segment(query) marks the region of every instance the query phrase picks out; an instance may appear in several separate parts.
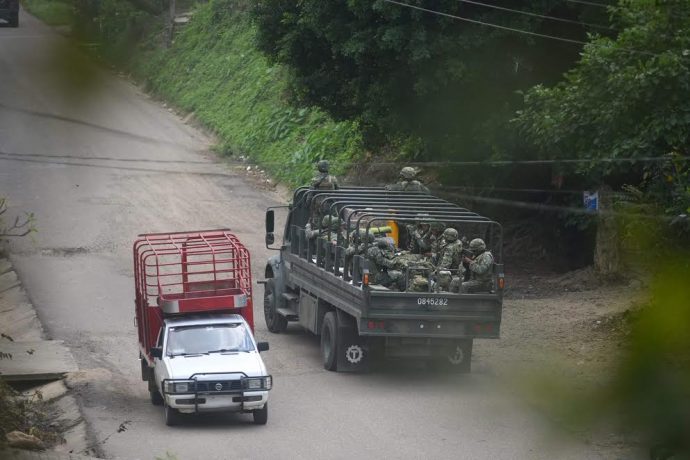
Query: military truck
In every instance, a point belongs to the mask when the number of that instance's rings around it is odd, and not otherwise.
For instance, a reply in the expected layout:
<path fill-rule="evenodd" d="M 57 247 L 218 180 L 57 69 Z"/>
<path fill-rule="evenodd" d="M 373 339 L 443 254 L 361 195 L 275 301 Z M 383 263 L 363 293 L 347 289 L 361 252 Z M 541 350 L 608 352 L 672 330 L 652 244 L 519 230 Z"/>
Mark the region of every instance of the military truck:
<path fill-rule="evenodd" d="M 18 27 L 19 23 L 19 0 L 0 0 L 0 19 L 7 21 L 10 27 Z"/>
<path fill-rule="evenodd" d="M 338 190 L 316 190 L 304 187 L 295 190 L 291 205 L 268 208 L 266 215 L 266 246 L 279 252 L 268 260 L 265 269 L 264 314 L 269 330 L 275 334 L 284 331 L 290 322 L 296 322 L 319 337 L 324 368 L 331 371 L 361 371 L 383 358 L 421 359 L 454 371 L 469 372 L 474 338 L 499 338 L 504 284 L 503 266 L 501 262 L 502 230 L 500 224 L 443 199 L 420 192 L 391 191 L 380 188 L 342 188 Z M 439 289 L 438 273 L 428 269 L 428 264 L 419 267 L 409 266 L 403 269 L 406 281 L 415 272 L 424 271 L 429 283 L 426 292 L 393 289 L 373 282 L 373 267 L 366 255 L 372 239 L 365 236 L 381 228 L 388 232 L 386 237 L 400 249 L 406 245 L 410 237 L 407 226 L 419 220 L 442 222 L 444 226 L 456 228 L 462 236 L 483 238 L 494 257 L 491 287 L 487 292 L 467 294 Z M 321 216 L 337 216 L 342 224 L 340 232 L 329 227 L 318 230 L 323 237 L 309 238 Z M 280 207 L 287 211 L 281 245 L 275 246 L 276 212 Z M 364 245 L 356 254 L 346 257 L 347 247 L 355 244 Z"/>

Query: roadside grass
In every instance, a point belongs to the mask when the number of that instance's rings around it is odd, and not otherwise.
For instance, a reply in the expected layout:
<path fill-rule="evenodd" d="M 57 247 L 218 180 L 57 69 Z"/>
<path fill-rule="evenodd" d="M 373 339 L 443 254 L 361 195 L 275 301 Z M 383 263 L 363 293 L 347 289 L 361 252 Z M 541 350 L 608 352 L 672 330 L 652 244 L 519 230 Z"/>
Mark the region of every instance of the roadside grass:
<path fill-rule="evenodd" d="M 289 90 L 286 69 L 269 64 L 255 47 L 255 29 L 239 1 L 212 0 L 198 6 L 190 22 L 176 35 L 173 45 L 167 49 L 151 44 L 136 54 L 132 68 L 135 75 L 146 82 L 149 89 L 167 101 L 187 112 L 193 112 L 196 119 L 216 134 L 220 140 L 218 148 L 224 154 L 249 157 L 267 169 L 274 177 L 291 184 L 303 184 L 314 174 L 314 162 L 323 158 L 330 160 L 334 174 L 342 174 L 362 152 L 362 141 L 358 124 L 351 122 L 335 122 L 317 109 L 292 106 L 288 99 Z"/>
<path fill-rule="evenodd" d="M 30 13 L 50 25 L 56 26 L 69 25 L 73 24 L 74 10 L 71 2 L 60 0 L 22 0 L 22 6 Z"/>

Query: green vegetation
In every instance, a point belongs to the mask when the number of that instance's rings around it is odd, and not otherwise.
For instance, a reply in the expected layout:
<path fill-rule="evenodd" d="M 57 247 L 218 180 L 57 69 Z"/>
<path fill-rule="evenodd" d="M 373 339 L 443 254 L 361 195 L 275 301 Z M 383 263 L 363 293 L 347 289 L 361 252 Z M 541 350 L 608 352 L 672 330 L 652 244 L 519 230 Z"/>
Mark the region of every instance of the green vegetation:
<path fill-rule="evenodd" d="M 320 110 L 294 107 L 286 100 L 287 86 L 286 72 L 280 66 L 270 65 L 254 46 L 255 28 L 246 16 L 237 9 L 240 2 L 214 0 L 197 8 L 192 21 L 176 37 L 171 49 L 156 48 L 148 50 L 137 59 L 134 71 L 144 78 L 152 90 L 186 111 L 194 112 L 197 119 L 219 135 L 222 150 L 236 155 L 247 155 L 256 160 L 279 178 L 293 183 L 303 183 L 313 175 L 313 163 L 320 158 L 330 159 L 336 166 L 335 173 L 342 172 L 361 152 L 361 136 L 356 122 L 334 122 Z"/>
<path fill-rule="evenodd" d="M 321 107 L 338 119 L 359 120 L 365 130 L 367 145 L 373 149 L 411 136 L 415 141 L 407 144 L 410 155 L 437 160 L 441 158 L 457 160 L 482 159 L 493 154 L 514 155 L 519 140 L 507 134 L 507 124 L 522 101 L 515 91 L 528 88 L 539 82 L 555 82 L 577 60 L 579 45 L 535 38 L 529 35 L 464 22 L 404 6 L 421 7 L 460 17 L 543 34 L 555 32 L 574 40 L 583 40 L 589 28 L 580 21 L 586 19 L 607 24 L 605 12 L 581 4 L 550 1 L 521 0 L 499 3 L 534 15 L 514 14 L 482 5 L 454 0 L 405 0 L 402 5 L 379 0 L 328 1 L 316 0 L 270 0 L 254 3 L 252 11 L 259 28 L 259 46 L 272 61 L 286 64 L 293 72 L 291 80 L 295 100 Z M 552 23 L 535 15 L 556 15 L 571 22 Z"/>
<path fill-rule="evenodd" d="M 643 1 L 626 2 L 626 7 L 614 11 L 621 31 L 616 39 L 596 38 L 587 46 L 577 66 L 567 73 L 563 82 L 550 88 L 539 85 L 526 93 L 525 104 L 516 121 L 521 132 L 543 157 L 552 158 L 615 159 L 638 159 L 667 157 L 664 161 L 585 162 L 573 171 L 586 177 L 588 185 L 607 183 L 614 185 L 625 183 L 635 186 L 633 194 L 657 205 L 659 211 L 675 216 L 690 212 L 690 177 L 687 159 L 690 139 L 690 2 L 654 3 Z"/>
<path fill-rule="evenodd" d="M 73 7 L 71 2 L 66 0 L 22 0 L 23 6 L 32 14 L 40 18 L 49 25 L 71 25 L 73 20 Z"/>

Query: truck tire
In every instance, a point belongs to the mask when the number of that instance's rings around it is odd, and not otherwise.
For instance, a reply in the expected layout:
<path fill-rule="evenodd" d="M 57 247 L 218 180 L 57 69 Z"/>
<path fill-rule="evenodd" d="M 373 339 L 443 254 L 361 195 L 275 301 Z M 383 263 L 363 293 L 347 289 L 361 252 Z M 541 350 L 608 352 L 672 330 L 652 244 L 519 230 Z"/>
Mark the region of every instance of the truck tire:
<path fill-rule="evenodd" d="M 166 404 L 164 409 L 165 411 L 165 424 L 168 426 L 174 426 L 179 424 L 181 419 L 180 413 L 176 409 L 172 408 Z"/>
<path fill-rule="evenodd" d="M 266 403 L 262 409 L 255 410 L 252 412 L 254 424 L 260 425 L 264 425 L 267 423 L 268 417 L 268 404 Z"/>
<path fill-rule="evenodd" d="M 449 369 L 456 373 L 471 373 L 471 358 L 473 346 L 473 339 L 466 339 L 457 342 L 449 351 L 447 355 L 441 360 L 443 368 L 447 370 Z"/>
<path fill-rule="evenodd" d="M 150 398 L 151 403 L 155 406 L 159 406 L 163 405 L 164 401 L 163 398 L 160 393 L 157 389 L 152 389 L 154 390 L 149 390 Z"/>
<path fill-rule="evenodd" d="M 19 11 L 11 13 L 8 23 L 9 22 L 10 27 L 16 28 L 19 24 Z"/>
<path fill-rule="evenodd" d="M 337 371 L 337 335 L 338 333 L 336 313 L 331 311 L 325 314 L 322 325 L 321 334 L 321 351 L 323 360 L 324 368 L 330 371 Z"/>
<path fill-rule="evenodd" d="M 279 314 L 277 310 L 280 304 L 280 299 L 279 295 L 276 291 L 275 283 L 275 279 L 268 279 L 264 287 L 264 315 L 267 327 L 270 332 L 277 333 L 284 332 L 287 327 L 287 319 Z"/>

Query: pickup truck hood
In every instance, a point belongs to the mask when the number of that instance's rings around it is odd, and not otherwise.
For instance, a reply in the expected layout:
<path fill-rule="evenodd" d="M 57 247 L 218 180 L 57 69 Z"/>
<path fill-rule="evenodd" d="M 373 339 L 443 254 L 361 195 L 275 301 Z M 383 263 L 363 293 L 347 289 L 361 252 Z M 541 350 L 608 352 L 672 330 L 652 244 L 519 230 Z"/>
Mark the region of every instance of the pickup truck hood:
<path fill-rule="evenodd" d="M 229 354 L 216 353 L 205 355 L 166 357 L 165 362 L 169 377 L 175 379 L 185 379 L 190 378 L 193 374 L 216 373 L 243 373 L 249 376 L 261 376 L 266 375 L 266 369 L 261 357 L 258 352 L 242 352 L 238 353 L 227 353 Z"/>

